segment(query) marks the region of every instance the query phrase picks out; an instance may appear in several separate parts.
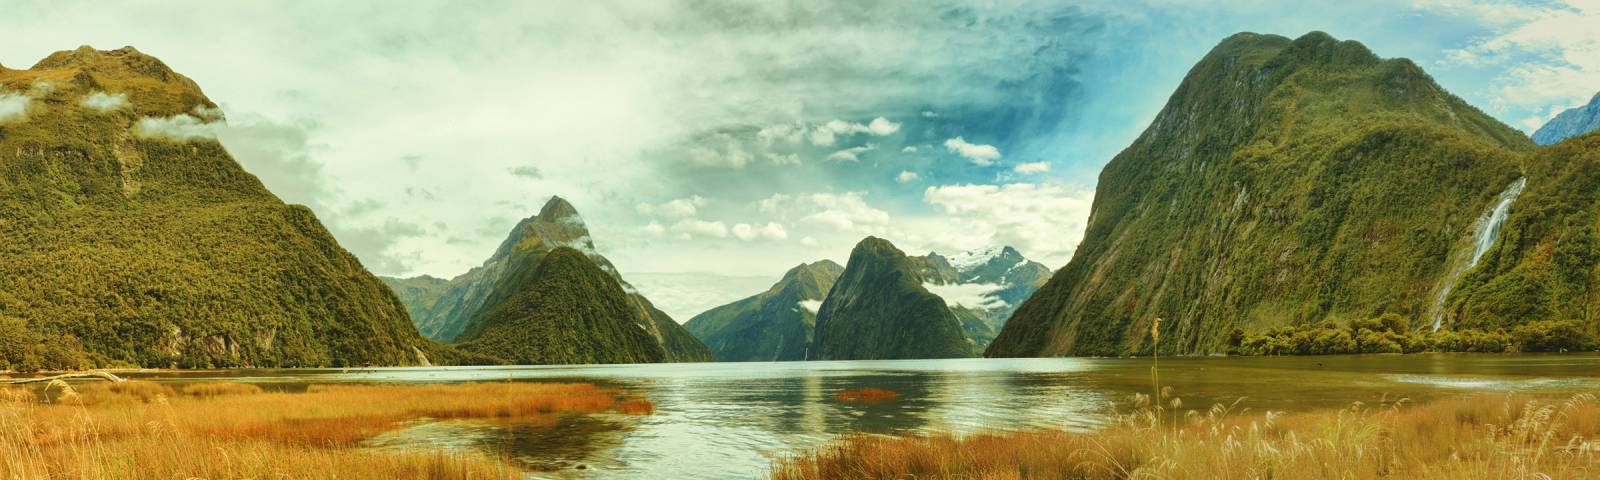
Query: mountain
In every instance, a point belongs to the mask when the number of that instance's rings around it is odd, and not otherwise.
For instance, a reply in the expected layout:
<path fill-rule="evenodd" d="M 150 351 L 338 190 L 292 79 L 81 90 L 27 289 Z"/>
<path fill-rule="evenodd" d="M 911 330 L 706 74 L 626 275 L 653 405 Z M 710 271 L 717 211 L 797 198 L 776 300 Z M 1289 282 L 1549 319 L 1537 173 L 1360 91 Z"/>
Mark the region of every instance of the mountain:
<path fill-rule="evenodd" d="M 399 291 L 418 329 L 426 336 L 442 341 L 461 342 L 466 350 L 489 355 L 506 354 L 505 360 L 545 363 L 586 363 L 711 361 L 711 354 L 706 346 L 632 288 L 605 257 L 598 254 L 583 219 L 569 202 L 554 196 L 535 215 L 520 221 L 486 262 L 443 284 L 423 277 L 385 280 Z M 627 307 L 623 317 L 652 338 L 653 348 L 639 351 L 635 342 L 604 335 L 612 330 L 589 319 L 598 312 L 616 314 L 609 306 L 616 301 Z M 542 267 L 547 256 L 564 247 L 581 253 L 616 289 L 590 282 L 552 283 L 540 275 L 556 275 L 568 279 L 591 279 L 586 268 L 566 262 L 558 269 Z M 552 325 L 591 326 L 599 330 L 541 337 L 552 342 L 582 338 L 593 343 L 580 346 L 551 343 L 510 347 L 513 339 L 531 340 Z M 548 295 L 531 293 L 530 289 L 557 287 L 559 291 Z M 518 328 L 529 328 L 527 332 L 508 335 Z M 494 335 L 507 335 L 506 339 L 485 338 Z M 599 302 L 592 305 L 577 305 L 573 302 Z M 627 351 L 606 351 L 613 346 Z"/>
<path fill-rule="evenodd" d="M 1566 110 L 1550 120 L 1532 135 L 1532 140 L 1539 145 L 1552 145 L 1568 138 L 1579 136 L 1600 129 L 1600 93 L 1597 93 L 1586 105 Z"/>
<path fill-rule="evenodd" d="M 924 273 L 933 285 L 928 287 L 938 295 L 945 290 L 981 292 L 973 305 L 959 305 L 958 310 L 968 310 L 996 333 L 1000 330 L 1018 307 L 1049 279 L 1052 272 L 1044 265 L 1026 258 L 1012 246 L 998 246 L 973 250 L 946 257 L 934 252 L 927 254 L 929 272 Z M 947 303 L 959 303 L 954 299 L 946 296 Z"/>
<path fill-rule="evenodd" d="M 962 323 L 941 298 L 925 289 L 928 257 L 910 257 L 886 240 L 869 236 L 856 245 L 843 272 L 833 285 L 817 313 L 813 345 L 806 357 L 810 360 L 947 358 L 974 356 L 975 349 L 972 341 L 964 333 Z"/>
<path fill-rule="evenodd" d="M 400 301 L 331 236 L 309 208 L 285 204 L 240 166 L 202 124 L 220 120 L 220 112 L 193 81 L 131 47 L 102 52 L 87 47 L 54 53 L 27 70 L 0 69 L 0 106 L 0 142 L 0 338 L 0 370 L 104 366 L 185 367 L 297 367 L 419 364 L 445 350 L 416 334 Z"/>
<path fill-rule="evenodd" d="M 987 356 L 1125 355 L 1152 351 L 1149 335 L 1152 319 L 1162 318 L 1162 353 L 1222 353 L 1233 330 L 1253 331 L 1294 324 L 1342 322 L 1389 312 L 1426 319 L 1454 285 L 1451 273 L 1470 261 L 1481 237 L 1477 225 L 1520 183 L 1523 154 L 1535 148 L 1530 140 L 1442 89 L 1418 66 L 1406 59 L 1380 59 L 1361 44 L 1314 32 L 1296 39 L 1247 33 L 1229 36 L 1193 67 L 1149 127 L 1102 170 L 1084 239 L 1069 262 L 1020 307 L 986 351 Z"/>
<path fill-rule="evenodd" d="M 555 248 L 543 256 L 515 256 L 508 268 L 509 274 L 490 296 L 483 309 L 473 316 L 460 336 L 460 348 L 528 365 L 555 364 L 653 363 L 667 361 L 667 352 L 662 343 L 641 327 L 629 299 L 619 283 L 582 252 L 565 246 Z"/>
<path fill-rule="evenodd" d="M 785 273 L 782 278 L 765 292 L 698 314 L 684 325 L 689 332 L 704 341 L 718 361 L 774 361 L 805 360 L 815 328 L 817 308 L 845 268 L 834 262 L 824 260 L 813 263 L 798 265 Z"/>

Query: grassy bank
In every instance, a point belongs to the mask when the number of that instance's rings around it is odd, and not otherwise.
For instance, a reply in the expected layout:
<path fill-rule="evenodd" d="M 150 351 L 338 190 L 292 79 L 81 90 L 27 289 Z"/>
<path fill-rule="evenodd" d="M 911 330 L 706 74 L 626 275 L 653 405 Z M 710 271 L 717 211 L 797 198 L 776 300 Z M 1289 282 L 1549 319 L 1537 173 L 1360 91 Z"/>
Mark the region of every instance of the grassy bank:
<path fill-rule="evenodd" d="M 1439 401 L 1425 405 L 1357 405 L 1341 410 L 1293 414 L 1236 412 L 1220 405 L 1207 411 L 1183 410 L 1180 399 L 1164 399 L 1162 408 L 1145 407 L 1100 431 L 1085 433 L 1058 431 L 986 434 L 958 437 L 950 435 L 892 437 L 859 435 L 846 437 L 827 446 L 775 462 L 771 476 L 780 480 L 851 478 L 871 479 L 1166 478 L 1189 479 L 1233 478 L 1328 479 L 1600 478 L 1600 405 L 1591 394 L 1561 399 L 1546 399 L 1515 396 L 1487 396 Z"/>
<path fill-rule="evenodd" d="M 127 382 L 118 384 L 50 385 L 55 402 L 42 404 L 33 388 L 0 387 L 0 480 L 60 478 L 104 479 L 269 478 L 408 478 L 463 479 L 519 478 L 520 472 L 503 459 L 473 454 L 438 452 L 376 452 L 359 448 L 362 441 L 412 419 L 501 419 L 519 422 L 555 422 L 560 414 L 616 411 L 646 414 L 653 409 L 646 400 L 623 398 L 618 392 L 588 384 L 543 384 L 521 383 L 412 386 L 315 386 L 305 393 L 263 393 L 259 388 L 234 384 L 196 386 L 177 391 L 159 383 Z"/>

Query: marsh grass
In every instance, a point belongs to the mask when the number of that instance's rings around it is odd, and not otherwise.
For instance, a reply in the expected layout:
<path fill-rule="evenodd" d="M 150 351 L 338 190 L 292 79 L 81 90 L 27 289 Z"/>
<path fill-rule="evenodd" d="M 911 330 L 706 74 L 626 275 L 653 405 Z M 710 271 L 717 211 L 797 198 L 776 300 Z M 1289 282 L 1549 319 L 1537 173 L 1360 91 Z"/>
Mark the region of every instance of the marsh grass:
<path fill-rule="evenodd" d="M 830 478 L 1006 479 L 1027 478 L 1121 479 L 1125 478 L 1424 479 L 1493 478 L 1497 479 L 1600 478 L 1600 405 L 1592 394 L 1554 400 L 1520 396 L 1488 396 L 1443 400 L 1420 406 L 1398 402 L 1370 405 L 1357 404 L 1341 410 L 1291 414 L 1239 411 L 1220 405 L 1206 411 L 1185 411 L 1174 424 L 1157 427 L 1158 409 L 1145 408 L 1123 416 L 1109 427 L 1091 432 L 1045 431 L 970 435 L 887 436 L 851 435 L 822 448 L 776 461 L 770 473 L 777 480 L 799 480 Z"/>
<path fill-rule="evenodd" d="M 142 381 L 110 385 L 48 385 L 54 403 L 41 403 L 34 389 L 0 388 L 0 480 L 59 478 L 110 479 L 171 478 L 516 478 L 521 474 L 505 460 L 472 453 L 423 452 L 378 452 L 360 448 L 363 441 L 406 421 L 421 419 L 498 419 L 533 424 L 555 424 L 560 415 L 608 412 L 648 413 L 647 400 L 625 398 L 615 391 L 588 384 L 545 384 L 521 383 L 411 386 L 314 386 L 305 393 L 269 393 L 241 386 L 216 385 L 176 395 L 167 386 Z"/>

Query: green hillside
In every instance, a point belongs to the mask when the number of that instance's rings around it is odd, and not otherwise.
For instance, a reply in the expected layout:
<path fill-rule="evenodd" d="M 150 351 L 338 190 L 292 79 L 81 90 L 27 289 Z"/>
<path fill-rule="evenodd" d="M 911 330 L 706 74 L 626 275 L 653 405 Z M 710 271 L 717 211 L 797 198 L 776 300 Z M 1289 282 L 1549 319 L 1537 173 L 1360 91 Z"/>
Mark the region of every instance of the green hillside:
<path fill-rule="evenodd" d="M 398 298 L 334 240 L 307 207 L 284 204 L 232 159 L 219 142 L 207 136 L 167 134 L 141 122 L 158 119 L 212 120 L 216 108 L 194 82 L 132 48 L 100 52 L 87 47 L 53 54 L 28 70 L 0 69 L 0 93 L 29 97 L 24 116 L 0 120 L 0 350 L 0 369 L 53 369 L 126 365 L 153 367 L 289 367 L 417 364 L 425 352 L 443 351 L 417 334 Z M 123 99 L 94 106 L 83 101 L 93 95 Z"/>
<path fill-rule="evenodd" d="M 764 292 L 699 314 L 684 325 L 688 331 L 704 341 L 718 361 L 777 361 L 804 360 L 811 343 L 816 321 L 816 308 L 844 269 L 835 262 L 823 260 L 814 263 L 798 265 L 785 273 L 781 280 Z"/>
<path fill-rule="evenodd" d="M 1531 141 L 1443 90 L 1409 59 L 1380 59 L 1361 44 L 1314 32 L 1297 39 L 1245 33 L 1227 38 L 1194 66 L 1149 128 L 1102 170 L 1085 237 L 1071 261 L 1019 308 L 986 352 L 988 356 L 1113 355 L 1147 352 L 1151 319 L 1164 317 L 1162 351 L 1169 353 L 1224 352 L 1230 332 L 1326 322 L 1342 324 L 1388 312 L 1415 319 L 1428 316 L 1447 270 L 1471 245 L 1473 225 L 1507 187 L 1523 175 L 1522 156 L 1533 148 Z"/>

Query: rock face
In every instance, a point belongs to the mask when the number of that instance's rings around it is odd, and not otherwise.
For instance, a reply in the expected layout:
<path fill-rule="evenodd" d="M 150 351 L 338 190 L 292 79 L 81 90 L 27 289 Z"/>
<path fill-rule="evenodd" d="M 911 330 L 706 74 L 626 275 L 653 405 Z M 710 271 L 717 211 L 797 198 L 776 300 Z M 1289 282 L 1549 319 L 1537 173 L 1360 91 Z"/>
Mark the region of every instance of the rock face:
<path fill-rule="evenodd" d="M 794 267 L 765 292 L 701 313 L 684 325 L 688 331 L 705 342 L 717 361 L 781 361 L 804 360 L 811 344 L 816 322 L 816 311 L 844 269 L 833 261 L 824 260 Z"/>
<path fill-rule="evenodd" d="M 1150 352 L 1148 333 L 1153 318 L 1163 318 L 1162 353 L 1223 352 L 1232 329 L 1248 331 L 1308 322 L 1342 322 L 1389 312 L 1424 318 L 1447 285 L 1442 280 L 1471 249 L 1477 221 L 1519 177 L 1521 155 L 1535 147 L 1531 141 L 1440 88 L 1416 65 L 1405 59 L 1381 59 L 1360 44 L 1315 32 L 1297 39 L 1245 33 L 1227 38 L 1192 69 L 1147 130 L 1103 169 L 1085 236 L 1072 259 L 1018 309 L 985 353 L 989 356 L 1120 355 Z"/>
<path fill-rule="evenodd" d="M 583 219 L 569 202 L 553 196 L 536 215 L 520 221 L 488 260 L 464 274 L 448 281 L 443 289 L 427 278 L 387 279 L 390 284 L 398 286 L 417 326 L 424 335 L 442 341 L 463 342 L 468 350 L 489 355 L 508 354 L 505 360 L 563 363 L 675 362 L 710 361 L 712 357 L 707 347 L 629 286 L 609 261 L 597 253 Z M 584 315 L 607 311 L 605 304 L 615 301 L 627 306 L 625 318 L 651 337 L 659 355 L 638 348 L 635 343 L 622 338 L 603 339 L 605 330 L 577 333 L 578 337 L 560 337 L 568 341 L 580 337 L 597 343 L 586 346 L 539 344 L 543 351 L 523 348 L 499 348 L 510 344 L 486 336 L 509 334 L 511 326 L 533 328 L 532 321 L 572 326 L 591 325 Z M 540 267 L 549 254 L 563 247 L 582 253 L 617 289 L 588 284 L 554 285 L 535 274 L 557 272 Z M 552 297 L 530 296 L 535 284 L 575 289 Z M 602 304 L 577 306 L 569 304 L 575 301 L 594 301 Z M 589 278 L 574 272 L 563 278 Z M 570 264 L 564 270 L 586 270 Z M 514 305 L 499 304 L 517 298 Z M 609 348 L 622 348 L 628 351 L 605 351 Z M 520 333 L 510 338 L 529 339 Z M 553 310 L 540 311 L 545 305 Z"/>
<path fill-rule="evenodd" d="M 201 124 L 220 121 L 220 112 L 194 82 L 130 47 L 106 52 L 85 48 L 55 53 L 28 70 L 0 69 L 0 370 L 129 365 L 152 367 L 290 367 L 418 364 L 421 351 L 434 352 L 441 347 L 417 334 L 399 300 L 331 237 L 309 208 L 285 204 L 239 166 Z"/>
<path fill-rule="evenodd" d="M 974 356 L 975 344 L 964 332 L 962 323 L 941 298 L 924 288 L 927 257 L 909 257 L 886 240 L 868 237 L 856 245 L 844 270 L 817 312 L 813 346 L 807 356 L 809 360 L 952 358 Z"/>
<path fill-rule="evenodd" d="M 1544 125 L 1532 135 L 1532 140 L 1539 145 L 1552 145 L 1568 138 L 1579 136 L 1593 131 L 1600 130 L 1600 93 L 1598 93 L 1585 105 L 1567 110 L 1559 114 Z"/>
<path fill-rule="evenodd" d="M 947 257 L 933 252 L 924 257 L 923 276 L 929 282 L 924 286 L 934 293 L 943 296 L 962 321 L 968 335 L 980 349 L 986 346 L 1003 327 L 1018 307 L 1050 278 L 1051 271 L 1042 264 L 1029 260 L 1011 246 L 985 248 L 966 252 Z"/>

